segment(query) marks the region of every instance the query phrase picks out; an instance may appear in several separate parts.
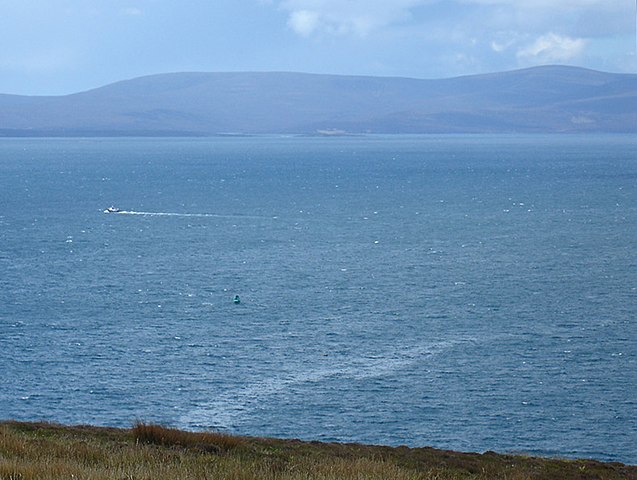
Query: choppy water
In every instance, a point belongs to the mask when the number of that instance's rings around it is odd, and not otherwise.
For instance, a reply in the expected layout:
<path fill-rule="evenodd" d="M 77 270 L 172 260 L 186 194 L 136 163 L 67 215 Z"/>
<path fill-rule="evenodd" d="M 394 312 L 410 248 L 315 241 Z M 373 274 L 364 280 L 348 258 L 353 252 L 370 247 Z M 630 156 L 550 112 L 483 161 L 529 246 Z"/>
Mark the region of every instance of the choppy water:
<path fill-rule="evenodd" d="M 627 136 L 375 136 L 344 138 L 92 139 L 2 139 L 0 147 L 0 418 L 128 426 L 137 418 L 190 429 L 215 428 L 245 434 L 447 448 L 474 451 L 495 450 L 637 462 L 637 153 L 637 139 Z M 110 204 L 124 209 L 120 214 L 103 214 Z M 241 294 L 241 305 L 232 304 L 234 294 Z"/>

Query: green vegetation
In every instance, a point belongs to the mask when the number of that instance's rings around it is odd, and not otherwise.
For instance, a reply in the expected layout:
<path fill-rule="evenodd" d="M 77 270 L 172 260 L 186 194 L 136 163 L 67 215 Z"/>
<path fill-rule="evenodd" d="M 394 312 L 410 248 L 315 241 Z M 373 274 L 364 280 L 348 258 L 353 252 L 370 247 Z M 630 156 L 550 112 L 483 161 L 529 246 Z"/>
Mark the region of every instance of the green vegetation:
<path fill-rule="evenodd" d="M 86 426 L 65 426 L 47 423 L 0 422 L 0 480 L 63 479 L 102 480 L 106 479 L 129 480 L 173 479 L 292 480 L 311 479 L 406 480 L 497 479 L 518 480 L 539 479 L 637 479 L 637 467 L 583 460 L 574 461 L 501 455 L 490 452 L 483 454 L 468 454 L 424 448 L 389 447 L 241 437 L 211 432 L 186 432 L 157 425 L 138 423 L 131 430 Z"/>

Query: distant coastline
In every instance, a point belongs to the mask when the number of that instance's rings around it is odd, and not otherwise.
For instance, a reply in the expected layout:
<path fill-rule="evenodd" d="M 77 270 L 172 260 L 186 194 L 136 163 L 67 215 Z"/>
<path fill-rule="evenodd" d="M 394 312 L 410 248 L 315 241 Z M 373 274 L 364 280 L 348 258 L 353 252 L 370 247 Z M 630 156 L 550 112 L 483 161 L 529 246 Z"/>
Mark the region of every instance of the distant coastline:
<path fill-rule="evenodd" d="M 259 134 L 289 134 L 331 136 L 371 134 L 485 133 L 637 133 L 637 74 L 617 74 L 564 66 L 543 66 L 514 71 L 435 80 L 403 78 L 326 75 L 281 72 L 243 73 L 177 73 L 153 75 L 120 82 L 85 92 L 61 96 L 39 96 L 0 95 L 0 136 L 23 137 L 93 137 L 144 136 L 164 137 L 237 136 Z"/>

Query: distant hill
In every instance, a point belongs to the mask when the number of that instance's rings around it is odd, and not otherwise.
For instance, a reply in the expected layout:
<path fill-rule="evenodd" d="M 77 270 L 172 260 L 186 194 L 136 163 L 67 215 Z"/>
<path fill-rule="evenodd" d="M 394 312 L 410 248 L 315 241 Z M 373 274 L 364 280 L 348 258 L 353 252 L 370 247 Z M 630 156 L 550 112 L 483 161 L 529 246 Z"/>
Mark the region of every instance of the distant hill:
<path fill-rule="evenodd" d="M 560 66 L 545 66 L 509 72 L 435 80 L 289 73 L 178 73 L 153 75 L 116 83 L 85 92 L 62 96 L 32 96 L 0 95 L 0 136 L 86 136 L 149 135 L 202 136 L 232 133 L 241 134 L 285 133 L 299 134 L 390 133 L 598 132 L 637 132 L 637 75 L 604 73 L 580 68 Z"/>

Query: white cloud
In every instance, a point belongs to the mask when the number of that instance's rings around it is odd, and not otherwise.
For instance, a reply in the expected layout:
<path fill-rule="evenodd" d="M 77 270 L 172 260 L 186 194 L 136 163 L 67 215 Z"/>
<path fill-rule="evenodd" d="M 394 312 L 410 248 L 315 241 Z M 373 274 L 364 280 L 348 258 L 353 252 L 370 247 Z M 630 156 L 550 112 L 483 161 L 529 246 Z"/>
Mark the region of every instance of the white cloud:
<path fill-rule="evenodd" d="M 500 53 L 504 52 L 510 48 L 511 46 L 515 44 L 515 40 L 501 41 L 496 40 L 492 40 L 490 44 L 491 49 L 496 53 Z"/>
<path fill-rule="evenodd" d="M 431 3 L 431 0 L 394 0 L 390 1 L 372 0 L 285 0 L 279 5 L 282 10 L 289 12 L 288 24 L 293 30 L 301 35 L 307 36 L 317 32 L 338 35 L 352 34 L 364 37 L 375 30 L 406 19 L 410 17 L 410 8 L 422 4 Z"/>
<path fill-rule="evenodd" d="M 587 44 L 586 40 L 579 38 L 575 39 L 553 33 L 549 33 L 538 38 L 532 43 L 518 50 L 517 56 L 522 62 L 529 63 L 545 63 L 550 62 L 567 63 L 581 56 Z"/>
<path fill-rule="evenodd" d="M 309 36 L 316 30 L 320 22 L 320 17 L 318 13 L 314 11 L 304 10 L 299 10 L 291 12 L 288 22 L 288 25 L 297 33 L 303 36 Z"/>
<path fill-rule="evenodd" d="M 459 3 L 467 4 L 490 5 L 507 5 L 518 8 L 547 8 L 556 11 L 575 8 L 580 9 L 585 7 L 596 6 L 607 8 L 620 8 L 626 4 L 625 0 L 561 0 L 557 2 L 554 0 L 459 0 Z"/>
<path fill-rule="evenodd" d="M 616 20 L 618 14 L 632 14 L 634 6 L 627 4 L 627 0 L 449 0 L 442 1 L 429 0 L 280 0 L 278 4 L 280 9 L 289 13 L 288 25 L 299 34 L 305 36 L 321 33 L 344 35 L 349 34 L 365 36 L 377 30 L 412 19 L 416 22 L 423 19 L 434 21 L 441 11 L 447 12 L 446 22 L 462 21 L 466 11 L 470 11 L 478 16 L 473 26 L 475 30 L 491 28 L 509 28 L 530 34 L 545 31 L 555 31 L 572 35 L 578 20 L 586 16 L 593 19 L 601 15 L 610 16 Z M 426 6 L 432 6 L 431 14 Z"/>
<path fill-rule="evenodd" d="M 304 38 L 324 39 L 330 36 L 338 36 L 341 43 L 353 52 L 375 51 L 367 55 L 370 61 L 382 61 L 390 70 L 407 51 L 419 58 L 431 58 L 430 65 L 421 66 L 419 72 L 444 70 L 440 66 L 441 58 L 453 58 L 446 64 L 445 71 L 487 71 L 550 63 L 567 63 L 599 68 L 627 70 L 626 61 L 619 57 L 620 47 L 609 48 L 612 39 L 624 50 L 634 51 L 634 5 L 626 0 L 330 0 L 268 0 L 273 2 L 272 6 L 287 14 L 289 29 Z M 393 57 L 382 52 L 395 52 Z"/>

